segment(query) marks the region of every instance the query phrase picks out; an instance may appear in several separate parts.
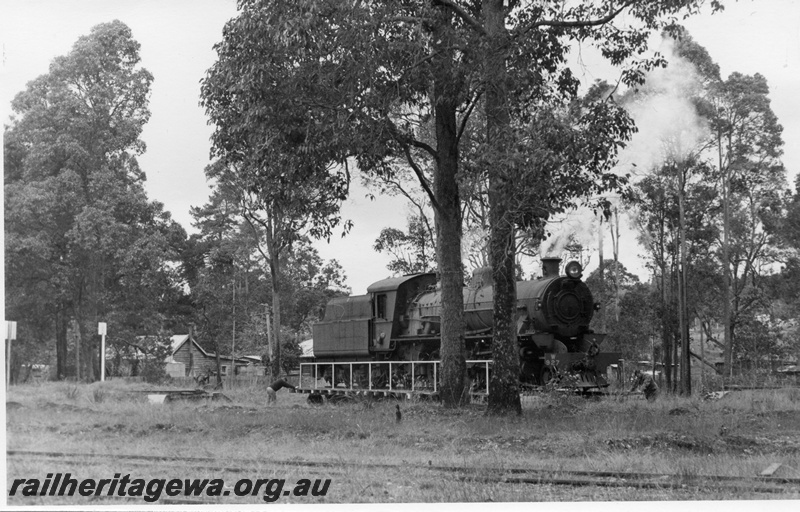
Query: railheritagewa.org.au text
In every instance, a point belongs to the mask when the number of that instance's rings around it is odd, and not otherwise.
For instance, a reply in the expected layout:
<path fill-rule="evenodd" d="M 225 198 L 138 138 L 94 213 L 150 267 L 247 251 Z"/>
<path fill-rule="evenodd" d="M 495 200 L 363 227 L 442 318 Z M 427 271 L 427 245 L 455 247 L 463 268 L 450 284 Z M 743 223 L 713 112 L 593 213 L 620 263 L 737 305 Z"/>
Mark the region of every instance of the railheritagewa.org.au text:
<path fill-rule="evenodd" d="M 232 486 L 221 479 L 205 479 L 155 478 L 151 479 L 133 478 L 128 474 L 115 473 L 113 478 L 103 479 L 84 478 L 79 480 L 70 473 L 48 473 L 44 479 L 30 478 L 15 478 L 9 488 L 9 497 L 79 496 L 86 497 L 139 497 L 147 502 L 156 502 L 163 496 L 175 498 L 180 497 L 193 497 L 260 496 L 266 502 L 274 502 L 283 497 L 320 497 L 327 495 L 331 479 L 300 479 L 293 483 L 289 483 L 284 479 L 239 479 Z"/>

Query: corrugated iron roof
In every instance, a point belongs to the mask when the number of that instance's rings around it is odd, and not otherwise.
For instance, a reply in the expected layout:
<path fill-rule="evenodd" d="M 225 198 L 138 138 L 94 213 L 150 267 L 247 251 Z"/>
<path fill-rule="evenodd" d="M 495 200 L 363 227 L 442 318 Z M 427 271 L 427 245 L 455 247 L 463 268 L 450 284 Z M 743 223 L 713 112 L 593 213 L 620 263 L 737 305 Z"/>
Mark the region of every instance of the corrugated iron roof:
<path fill-rule="evenodd" d="M 171 338 L 171 348 L 173 355 L 187 339 L 189 339 L 188 333 L 183 335 L 173 335 Z"/>

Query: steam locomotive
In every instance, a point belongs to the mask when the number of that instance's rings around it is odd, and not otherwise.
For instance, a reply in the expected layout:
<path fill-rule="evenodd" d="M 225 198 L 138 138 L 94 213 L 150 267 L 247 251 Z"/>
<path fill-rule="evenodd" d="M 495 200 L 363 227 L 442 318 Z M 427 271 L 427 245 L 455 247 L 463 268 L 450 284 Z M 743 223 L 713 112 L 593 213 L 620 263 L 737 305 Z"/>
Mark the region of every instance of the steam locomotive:
<path fill-rule="evenodd" d="M 441 291 L 437 290 L 435 274 L 427 273 L 384 279 L 369 286 L 365 295 L 334 298 L 327 305 L 323 320 L 313 326 L 313 354 L 316 362 L 330 362 L 342 367 L 349 363 L 384 361 L 434 361 L 438 359 L 440 343 Z M 593 332 L 589 326 L 595 310 L 599 309 L 582 277 L 582 266 L 574 260 L 565 266 L 566 275 L 559 275 L 560 258 L 543 258 L 543 278 L 517 282 L 517 303 L 516 320 L 522 383 L 541 385 L 569 374 L 573 385 L 584 389 L 608 385 L 603 377 L 609 364 L 619 360 L 619 353 L 602 353 L 599 348 L 605 335 Z M 493 303 L 492 298 L 491 269 L 483 268 L 475 272 L 469 286 L 463 289 L 465 336 L 468 359 L 491 359 Z"/>

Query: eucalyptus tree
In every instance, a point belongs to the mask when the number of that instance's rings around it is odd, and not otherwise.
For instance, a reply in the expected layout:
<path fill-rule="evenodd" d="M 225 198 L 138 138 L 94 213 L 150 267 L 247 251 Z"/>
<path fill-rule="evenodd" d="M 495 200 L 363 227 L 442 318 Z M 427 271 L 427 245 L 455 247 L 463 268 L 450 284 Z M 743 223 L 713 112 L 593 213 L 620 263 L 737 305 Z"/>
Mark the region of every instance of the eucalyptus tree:
<path fill-rule="evenodd" d="M 330 236 L 330 231 L 338 222 L 338 204 L 344 195 L 337 187 L 339 183 L 335 176 L 327 175 L 324 169 L 314 179 L 304 172 L 284 181 L 285 173 L 277 183 L 269 174 L 246 178 L 239 172 L 232 176 L 226 171 L 214 177 L 228 187 L 235 187 L 241 213 L 251 230 L 257 251 L 269 267 L 272 301 L 272 347 L 271 356 L 273 375 L 279 375 L 282 368 L 281 359 L 281 290 L 284 261 L 292 251 L 293 246 L 305 231 L 317 236 Z M 283 165 L 292 166 L 288 161 Z"/>
<path fill-rule="evenodd" d="M 688 346 L 683 345 L 679 354 L 677 340 L 688 340 L 688 326 L 693 318 L 707 318 L 709 311 L 720 305 L 718 298 L 722 282 L 715 278 L 719 273 L 719 264 L 715 257 L 716 243 L 719 233 L 716 221 L 720 211 L 716 187 L 703 180 L 712 173 L 707 165 L 695 159 L 684 162 L 680 167 L 673 162 L 665 162 L 635 185 L 636 222 L 640 242 L 645 246 L 653 273 L 655 286 L 659 298 L 656 317 L 659 321 L 662 353 L 667 370 L 665 375 L 668 389 L 673 389 L 680 381 L 683 392 L 688 393 L 692 390 L 686 383 L 690 375 L 684 372 L 679 381 L 673 373 L 673 366 L 680 354 L 681 368 L 687 368 L 690 354 Z M 684 173 L 683 179 L 678 179 L 676 173 Z"/>
<path fill-rule="evenodd" d="M 307 336 L 310 332 L 310 323 L 319 319 L 327 300 L 348 290 L 343 285 L 343 271 L 336 260 L 324 262 L 305 236 L 296 236 L 289 250 L 283 251 L 280 257 L 279 287 L 274 288 L 270 270 L 263 267 L 271 262 L 264 260 L 263 231 L 257 233 L 245 216 L 249 214 L 242 205 L 242 192 L 225 179 L 215 180 L 210 202 L 192 209 L 194 225 L 199 231 L 191 236 L 185 251 L 182 272 L 189 290 L 194 323 L 198 328 L 196 335 L 199 342 L 217 352 L 236 354 L 260 354 L 271 357 L 273 363 L 281 359 L 282 370 L 287 368 L 287 360 L 282 356 L 284 349 L 294 350 L 298 336 Z M 218 162 L 206 168 L 209 176 L 220 176 L 226 174 Z M 276 289 L 279 296 L 277 302 L 272 302 Z M 278 339 L 275 334 L 276 327 L 282 331 Z M 280 308 L 276 315 L 271 312 L 274 307 Z M 269 348 L 265 345 L 267 340 L 273 341 Z M 275 347 L 276 340 L 280 341 L 280 348 Z"/>
<path fill-rule="evenodd" d="M 714 162 L 715 172 L 709 174 L 709 179 L 717 183 L 721 197 L 722 216 L 719 249 L 723 280 L 722 323 L 725 327 L 724 358 L 727 370 L 732 371 L 732 359 L 736 344 L 736 324 L 759 304 L 758 293 L 753 293 L 759 273 L 759 262 L 769 262 L 777 242 L 780 220 L 785 214 L 787 192 L 786 171 L 781 161 L 783 143 L 781 126 L 770 105 L 769 88 L 765 77 L 757 73 L 752 76 L 733 71 L 725 80 L 720 75 L 719 68 L 705 49 L 684 32 L 676 43 L 676 52 L 694 65 L 703 88 L 697 99 L 698 112 L 707 120 L 709 127 L 709 160 Z"/>
<path fill-rule="evenodd" d="M 267 144 L 261 146 L 249 143 L 264 134 L 256 127 L 245 136 L 231 135 L 241 128 L 242 118 L 232 118 L 227 107 L 221 106 L 226 90 L 216 69 L 209 76 L 204 85 L 204 101 L 216 126 L 214 151 L 222 158 L 206 168 L 206 174 L 221 195 L 231 202 L 236 217 L 243 221 L 246 232 L 252 241 L 250 249 L 258 254 L 270 278 L 271 308 L 271 363 L 274 376 L 281 372 L 281 304 L 282 268 L 294 244 L 305 232 L 318 237 L 330 237 L 333 228 L 339 223 L 338 203 L 344 197 L 342 176 L 327 166 L 320 166 L 303 159 L 296 159 Z"/>
<path fill-rule="evenodd" d="M 69 54 L 54 59 L 48 72 L 32 81 L 11 103 L 15 116 L 5 131 L 7 153 L 5 170 L 6 270 L 10 308 L 31 301 L 44 303 L 55 324 L 58 376 L 67 376 L 67 334 L 70 323 L 76 325 L 76 365 L 79 378 L 94 380 L 97 361 L 97 321 L 126 308 L 134 310 L 143 303 L 132 304 L 131 297 L 155 299 L 157 305 L 175 283 L 164 274 L 167 259 L 175 259 L 173 237 L 182 238 L 160 204 L 148 201 L 142 185 L 145 177 L 135 158 L 146 149 L 139 136 L 149 117 L 148 100 L 152 75 L 140 66 L 139 47 L 126 24 L 116 21 L 95 26 L 89 35 L 80 37 Z M 142 316 L 137 329 L 144 329 Z"/>
<path fill-rule="evenodd" d="M 463 50 L 469 43 L 460 40 L 448 12 L 424 2 L 342 2 L 330 0 L 290 2 L 243 0 L 239 2 L 240 14 L 226 25 L 222 42 L 217 45 L 219 61 L 204 83 L 204 97 L 229 95 L 218 104 L 222 122 L 225 115 L 242 116 L 241 129 L 270 129 L 276 143 L 299 159 L 303 157 L 325 165 L 337 162 L 347 170 L 351 157 L 360 169 L 377 175 L 392 176 L 398 160 L 411 168 L 431 202 L 437 219 L 437 264 L 442 279 L 443 299 L 442 328 L 442 395 L 446 404 L 455 405 L 462 400 L 465 367 L 462 310 L 462 279 L 460 255 L 461 212 L 457 180 L 459 139 L 464 120 L 475 107 L 476 93 L 468 75 L 463 73 L 472 57 Z M 424 174 L 426 167 L 434 167 L 433 181 Z M 249 100 L 247 109 L 236 106 Z"/>
<path fill-rule="evenodd" d="M 199 344 L 218 355 L 223 354 L 235 356 L 239 344 L 240 332 L 245 329 L 250 313 L 262 309 L 257 306 L 268 298 L 268 289 L 263 283 L 261 267 L 251 260 L 251 254 L 254 250 L 252 237 L 242 231 L 242 222 L 237 201 L 218 188 L 214 188 L 207 203 L 199 207 L 192 207 L 190 211 L 197 232 L 191 235 L 182 254 L 183 259 L 181 270 L 188 292 L 188 299 L 193 337 Z M 217 381 L 221 382 L 221 359 L 217 357 Z"/>
<path fill-rule="evenodd" d="M 747 76 L 740 73 L 732 73 L 727 79 L 716 84 L 712 96 L 711 126 L 714 137 L 723 203 L 723 224 L 722 256 L 725 284 L 724 294 L 729 299 L 724 302 L 725 347 L 724 354 L 726 369 L 731 372 L 735 341 L 736 316 L 748 305 L 743 293 L 757 273 L 756 262 L 764 253 L 768 240 L 776 235 L 767 228 L 775 222 L 769 219 L 781 210 L 780 199 L 787 187 L 786 171 L 781 162 L 782 128 L 770 106 L 768 83 L 762 75 Z"/>

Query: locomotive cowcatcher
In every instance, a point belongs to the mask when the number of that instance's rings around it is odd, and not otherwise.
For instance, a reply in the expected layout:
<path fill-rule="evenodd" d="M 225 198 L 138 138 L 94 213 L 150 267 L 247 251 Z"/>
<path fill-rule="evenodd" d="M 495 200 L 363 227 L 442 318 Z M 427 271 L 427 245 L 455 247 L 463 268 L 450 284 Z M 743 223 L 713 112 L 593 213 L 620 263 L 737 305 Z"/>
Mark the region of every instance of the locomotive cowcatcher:
<path fill-rule="evenodd" d="M 370 285 L 365 295 L 334 298 L 327 305 L 323 320 L 313 326 L 313 351 L 315 364 L 325 363 L 324 375 L 314 375 L 314 389 L 319 381 L 323 387 L 369 390 L 385 388 L 396 390 L 416 390 L 424 389 L 435 390 L 436 363 L 431 373 L 423 362 L 433 362 L 439 358 L 440 337 L 441 293 L 436 287 L 435 273 L 425 273 L 385 279 Z M 619 353 L 601 352 L 599 348 L 606 334 L 594 333 L 589 326 L 595 310 L 599 308 L 582 277 L 581 265 L 574 261 L 566 264 L 565 275 L 559 275 L 560 258 L 543 258 L 543 277 L 534 280 L 517 282 L 517 303 L 516 320 L 520 362 L 520 379 L 523 384 L 541 385 L 560 380 L 580 389 L 607 387 L 604 375 L 609 364 L 619 361 Z M 491 269 L 476 269 L 469 286 L 463 289 L 465 333 L 468 367 L 476 392 L 484 391 L 490 369 L 493 313 Z M 485 372 L 470 364 L 470 359 L 484 362 Z M 403 363 L 417 361 L 417 367 Z M 420 375 L 426 385 L 420 385 Z"/>

